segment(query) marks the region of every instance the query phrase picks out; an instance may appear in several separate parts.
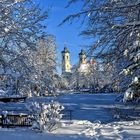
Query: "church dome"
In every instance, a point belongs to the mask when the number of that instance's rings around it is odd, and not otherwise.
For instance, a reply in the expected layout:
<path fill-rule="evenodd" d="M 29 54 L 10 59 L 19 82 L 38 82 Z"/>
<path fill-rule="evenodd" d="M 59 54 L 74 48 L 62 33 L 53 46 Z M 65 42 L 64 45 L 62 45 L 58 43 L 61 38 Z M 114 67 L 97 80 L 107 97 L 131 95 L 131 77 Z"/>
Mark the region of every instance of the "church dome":
<path fill-rule="evenodd" d="M 68 51 L 67 47 L 64 47 L 64 51 L 63 49 L 62 53 L 69 53 L 69 49 Z"/>
<path fill-rule="evenodd" d="M 80 53 L 78 54 L 81 55 L 86 55 L 86 52 L 82 49 Z"/>

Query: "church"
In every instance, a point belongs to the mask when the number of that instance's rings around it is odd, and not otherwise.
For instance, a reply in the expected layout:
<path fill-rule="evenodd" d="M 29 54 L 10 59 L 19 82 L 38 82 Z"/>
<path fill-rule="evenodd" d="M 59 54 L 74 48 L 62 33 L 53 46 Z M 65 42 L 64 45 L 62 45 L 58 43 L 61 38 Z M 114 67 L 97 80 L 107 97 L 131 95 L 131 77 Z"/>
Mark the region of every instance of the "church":
<path fill-rule="evenodd" d="M 93 64 L 94 64 L 95 66 L 96 62 L 92 60 L 87 61 L 87 59 L 86 52 L 82 49 L 80 53 L 79 54 L 79 55 L 78 70 L 77 68 L 78 72 L 85 74 L 89 73 L 90 71 L 90 65 Z M 64 50 L 62 52 L 62 75 L 67 77 L 71 75 L 72 73 L 72 67 L 70 61 L 70 53 L 67 47 L 64 47 Z"/>

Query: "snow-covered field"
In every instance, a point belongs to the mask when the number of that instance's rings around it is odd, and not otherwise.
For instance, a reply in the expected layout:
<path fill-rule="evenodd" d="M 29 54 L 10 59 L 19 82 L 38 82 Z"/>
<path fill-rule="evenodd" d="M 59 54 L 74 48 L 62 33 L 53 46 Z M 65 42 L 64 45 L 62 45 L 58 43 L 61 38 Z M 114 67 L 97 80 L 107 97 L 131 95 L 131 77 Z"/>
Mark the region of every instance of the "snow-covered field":
<path fill-rule="evenodd" d="M 5 128 L 1 128 L 0 131 L 0 140 L 7 140 L 11 139 L 22 140 L 39 140 L 37 139 L 44 140 L 48 139 L 51 140 L 81 140 L 96 139 L 103 140 L 101 139 L 110 140 L 131 140 L 135 139 L 136 140 L 140 140 L 140 119 L 134 120 L 132 119 L 137 116 L 136 115 L 140 109 L 139 110 L 139 105 L 133 106 L 126 106 L 123 104 L 119 102 L 114 102 L 114 101 L 118 95 L 116 94 L 68 94 L 70 95 L 66 95 L 60 96 L 56 99 L 60 102 L 68 109 L 74 110 L 72 112 L 72 120 L 63 120 L 62 127 L 59 128 L 50 133 L 46 132 L 47 133 L 41 133 L 30 130 L 32 129 L 26 128 L 11 128 L 9 129 Z M 53 98 L 35 98 L 33 99 L 29 99 L 26 104 L 27 104 L 32 101 L 43 102 L 47 102 L 51 100 Z M 5 106 L 3 103 L 0 103 L 1 108 Z M 19 104 L 18 107 L 22 107 L 23 104 Z M 130 121 L 125 121 L 128 120 Z"/>

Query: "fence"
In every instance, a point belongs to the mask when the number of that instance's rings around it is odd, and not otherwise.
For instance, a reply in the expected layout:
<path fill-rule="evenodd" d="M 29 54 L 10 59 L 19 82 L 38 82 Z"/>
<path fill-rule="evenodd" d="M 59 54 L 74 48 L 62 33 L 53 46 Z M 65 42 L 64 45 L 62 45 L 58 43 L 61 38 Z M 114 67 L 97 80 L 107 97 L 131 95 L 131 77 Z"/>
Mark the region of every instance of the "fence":
<path fill-rule="evenodd" d="M 22 127 L 29 126 L 27 127 L 32 126 L 32 119 L 29 115 L 25 114 L 7 114 L 6 116 L 2 115 L 1 115 L 0 119 L 0 123 L 2 127 L 14 127 L 18 126 Z"/>
<path fill-rule="evenodd" d="M 21 114 L 14 114 L 0 115 L 0 125 L 3 127 L 18 127 L 16 126 L 21 127 L 28 127 L 32 126 L 33 121 L 33 117 L 32 119 L 31 115 L 27 114 L 23 114 L 19 113 Z M 65 109 L 67 110 L 64 110 L 60 113 L 64 116 L 63 117 L 62 119 L 67 120 L 72 120 L 72 114 L 73 110 Z"/>

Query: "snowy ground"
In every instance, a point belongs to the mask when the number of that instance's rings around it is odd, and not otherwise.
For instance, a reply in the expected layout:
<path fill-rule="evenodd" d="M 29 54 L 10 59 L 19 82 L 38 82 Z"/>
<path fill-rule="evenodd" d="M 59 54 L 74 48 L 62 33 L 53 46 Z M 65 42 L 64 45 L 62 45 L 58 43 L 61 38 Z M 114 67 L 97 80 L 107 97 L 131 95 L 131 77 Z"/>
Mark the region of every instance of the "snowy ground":
<path fill-rule="evenodd" d="M 63 122 L 63 126 L 60 128 L 50 133 L 38 133 L 33 131 L 28 128 L 13 128 L 15 129 L 9 128 L 11 129 L 1 128 L 0 131 L 0 140 L 7 140 L 11 139 L 22 140 L 39 140 L 37 139 L 46 140 L 46 139 L 53 140 L 86 140 L 91 139 L 108 140 L 125 140 L 123 139 L 130 140 L 140 140 L 140 119 L 138 119 L 134 121 L 132 121 L 136 114 L 135 115 L 134 106 L 126 106 L 121 103 L 117 102 L 114 102 L 114 101 L 118 95 L 114 94 L 71 94 L 69 95 L 61 96 L 57 99 L 67 108 L 73 110 L 72 117 L 73 121 L 65 120 Z M 37 99 L 36 98 L 28 100 L 26 104 L 34 100 L 40 102 L 47 102 L 51 100 L 53 98 L 39 98 Z M 0 108 L 5 107 L 4 103 L 0 103 Z M 21 109 L 23 105 L 24 104 L 18 104 L 19 109 Z M 137 105 L 136 104 L 135 109 L 139 110 L 139 106 Z M 132 120 L 130 121 L 125 121 L 125 119 L 130 120 Z M 129 119 L 128 115 L 132 118 Z M 126 117 L 126 112 L 128 116 Z M 9 107 L 11 106 L 9 103 Z"/>
<path fill-rule="evenodd" d="M 91 123 L 87 121 L 80 121 L 74 120 L 76 121 L 72 121 L 71 124 L 68 124 L 56 130 L 51 133 L 39 133 L 32 131 L 28 129 L 19 128 L 13 129 L 0 129 L 0 140 L 11 140 L 9 139 L 16 140 L 39 140 L 37 139 L 44 140 L 48 139 L 51 140 L 92 140 L 90 139 L 100 140 L 140 140 L 140 121 L 121 122 L 104 124 L 96 123 Z"/>

